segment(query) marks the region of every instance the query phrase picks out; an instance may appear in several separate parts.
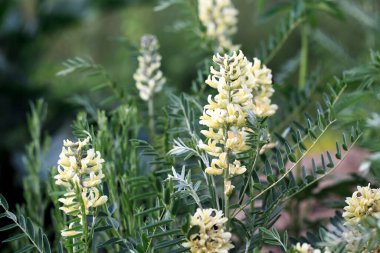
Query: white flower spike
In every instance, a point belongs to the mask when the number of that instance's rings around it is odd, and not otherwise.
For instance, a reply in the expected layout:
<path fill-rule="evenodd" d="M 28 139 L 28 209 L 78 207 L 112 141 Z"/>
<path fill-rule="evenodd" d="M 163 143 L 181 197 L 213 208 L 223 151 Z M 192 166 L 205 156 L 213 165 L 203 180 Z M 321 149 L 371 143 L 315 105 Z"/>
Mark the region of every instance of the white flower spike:
<path fill-rule="evenodd" d="M 154 94 L 162 90 L 163 85 L 166 81 L 160 68 L 161 64 L 161 57 L 158 52 L 159 47 L 157 38 L 153 35 L 144 35 L 141 39 L 141 44 L 140 55 L 138 58 L 139 66 L 136 72 L 133 76 L 136 82 L 136 87 L 138 88 L 141 99 L 147 101 L 151 99 Z"/>
<path fill-rule="evenodd" d="M 63 142 L 64 146 L 59 157 L 58 166 L 58 173 L 55 177 L 55 184 L 66 187 L 66 192 L 62 197 L 57 200 L 63 204 L 63 206 L 59 208 L 68 215 L 77 216 L 82 220 L 82 208 L 78 196 L 83 200 L 86 215 L 90 213 L 93 208 L 100 206 L 106 203 L 109 197 L 105 196 L 101 196 L 99 189 L 102 180 L 105 176 L 102 171 L 102 165 L 104 161 L 101 157 L 100 153 L 92 149 L 88 149 L 90 139 L 88 138 L 74 142 L 67 140 Z M 65 237 L 81 234 L 83 232 L 72 229 L 76 223 L 70 223 L 68 228 L 62 231 L 61 235 Z M 80 191 L 80 196 L 75 192 Z"/>
<path fill-rule="evenodd" d="M 206 30 L 206 35 L 208 38 L 216 43 L 216 50 L 220 52 L 226 49 L 230 51 L 238 50 L 238 46 L 232 43 L 231 38 L 237 31 L 237 27 L 238 19 L 237 20 L 238 11 L 232 4 L 231 0 L 198 0 L 198 12 L 199 18 Z"/>

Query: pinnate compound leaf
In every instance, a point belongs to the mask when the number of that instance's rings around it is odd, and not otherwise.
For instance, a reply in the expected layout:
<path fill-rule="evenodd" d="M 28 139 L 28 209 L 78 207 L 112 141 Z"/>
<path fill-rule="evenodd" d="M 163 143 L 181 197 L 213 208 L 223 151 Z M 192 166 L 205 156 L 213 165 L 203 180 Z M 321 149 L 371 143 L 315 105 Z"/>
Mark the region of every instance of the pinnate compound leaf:
<path fill-rule="evenodd" d="M 33 249 L 34 247 L 33 245 L 29 244 L 24 246 L 23 247 L 16 251 L 14 252 L 17 253 L 22 253 L 27 252 Z"/>
<path fill-rule="evenodd" d="M 6 210 L 10 209 L 9 208 L 9 206 L 4 196 L 0 193 L 0 205 Z"/>

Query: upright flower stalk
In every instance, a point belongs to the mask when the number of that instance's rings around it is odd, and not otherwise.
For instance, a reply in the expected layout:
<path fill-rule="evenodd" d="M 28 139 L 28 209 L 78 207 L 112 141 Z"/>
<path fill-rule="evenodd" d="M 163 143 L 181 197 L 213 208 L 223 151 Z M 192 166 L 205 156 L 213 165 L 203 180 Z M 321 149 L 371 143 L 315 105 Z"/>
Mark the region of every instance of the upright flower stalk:
<path fill-rule="evenodd" d="M 152 135 L 154 135 L 154 130 L 155 126 L 154 119 L 154 94 L 161 91 L 166 80 L 163 76 L 163 72 L 160 70 L 161 62 L 161 57 L 158 52 L 159 46 L 157 38 L 153 35 L 148 34 L 143 36 L 141 40 L 140 56 L 138 58 L 139 65 L 133 77 L 136 82 L 136 86 L 139 91 L 139 94 L 142 100 L 147 101 L 148 105 L 149 127 Z"/>
<path fill-rule="evenodd" d="M 231 38 L 237 31 L 237 27 L 238 19 L 237 20 L 238 11 L 232 4 L 231 0 L 198 0 L 198 12 L 199 18 L 206 30 L 206 35 L 211 41 L 215 42 L 215 51 L 222 51 L 226 49 L 229 51 L 233 51 L 239 48 L 238 46 L 233 44 Z"/>
<path fill-rule="evenodd" d="M 89 143 L 90 137 L 74 142 L 66 139 L 63 143 L 63 147 L 58 162 L 58 174 L 54 177 L 57 185 L 64 187 L 66 192 L 63 197 L 58 199 L 63 205 L 60 209 L 67 215 L 75 217 L 68 227 L 61 231 L 61 236 L 66 237 L 75 238 L 80 237 L 86 244 L 86 252 L 89 251 L 91 236 L 88 231 L 88 228 L 86 216 L 92 214 L 95 220 L 96 212 L 96 208 L 106 203 L 109 198 L 101 194 L 100 187 L 102 180 L 105 176 L 102 171 L 102 165 L 104 162 L 99 152 L 89 148 Z"/>
<path fill-rule="evenodd" d="M 254 59 L 254 63 L 248 61 L 241 51 L 234 52 L 230 55 L 226 54 L 222 56 L 218 54 L 213 57 L 213 60 L 218 67 L 218 69 L 211 68 L 211 74 L 205 82 L 213 88 L 217 89 L 218 93 L 214 98 L 209 94 L 208 102 L 200 119 L 200 124 L 207 126 L 209 130 L 202 130 L 201 132 L 207 139 L 207 143 L 200 142 L 199 147 L 215 158 L 212 161 L 210 166 L 206 168 L 205 172 L 211 175 L 223 175 L 224 181 L 224 212 L 227 218 L 229 218 L 229 197 L 234 188 L 231 182 L 231 177 L 243 174 L 247 169 L 237 158 L 238 154 L 249 149 L 249 147 L 246 143 L 247 134 L 253 130 L 247 128 L 246 123 L 248 116 L 248 111 L 252 111 L 259 117 L 264 117 L 271 116 L 276 111 L 277 106 L 271 104 L 270 96 L 273 94 L 271 71 L 260 63 L 259 59 Z"/>

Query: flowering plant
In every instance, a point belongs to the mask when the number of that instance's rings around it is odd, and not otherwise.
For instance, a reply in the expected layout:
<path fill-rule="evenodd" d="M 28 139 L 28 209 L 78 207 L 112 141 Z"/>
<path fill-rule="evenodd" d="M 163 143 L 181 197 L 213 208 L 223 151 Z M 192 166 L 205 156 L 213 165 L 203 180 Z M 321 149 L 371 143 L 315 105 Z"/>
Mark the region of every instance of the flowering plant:
<path fill-rule="evenodd" d="M 331 216 L 331 222 L 314 222 L 317 228 L 304 226 L 299 231 L 291 228 L 299 223 L 281 227 L 281 218 L 287 215 L 297 220 L 304 211 L 304 199 L 312 199 L 322 195 L 319 182 L 329 177 L 357 145 L 364 145 L 370 133 L 362 131 L 364 123 L 341 117 L 357 101 L 346 98 L 375 86 L 379 80 L 380 53 L 373 51 L 371 62 L 360 69 L 352 69 L 330 83 L 324 83 L 320 89 L 310 89 L 307 67 L 307 34 L 302 34 L 302 49 L 299 56 L 299 85 L 294 89 L 278 83 L 274 77 L 279 74 L 271 69 L 271 61 L 297 26 L 301 27 L 302 33 L 311 28 L 310 13 L 322 10 L 328 13 L 336 13 L 339 5 L 330 1 L 297 1 L 292 5 L 284 27 L 274 33 L 270 40 L 255 57 L 250 57 L 249 45 L 236 45 L 232 37 L 237 33 L 238 11 L 231 0 L 201 0 L 197 1 L 161 1 L 158 10 L 173 5 L 196 4 L 194 11 L 197 20 L 191 29 L 205 55 L 199 66 L 199 78 L 193 82 L 193 92 L 180 94 L 170 89 L 170 79 L 161 65 L 166 59 L 160 53 L 158 37 L 148 34 L 142 36 L 136 51 L 138 64 L 133 75 L 134 83 L 131 94 L 115 83 L 105 69 L 91 60 L 76 58 L 64 62 L 65 67 L 57 76 L 65 76 L 79 71 L 95 74 L 106 83 L 99 88 L 112 91 L 112 105 L 102 107 L 102 103 L 96 104 L 96 110 L 79 111 L 72 125 L 75 141 L 64 140 L 60 154 L 54 158 L 58 162 L 45 182 L 39 178 L 41 164 L 47 153 L 42 144 L 46 138 L 41 134 L 47 106 L 41 99 L 33 105 L 28 120 L 33 140 L 27 149 L 26 166 L 38 189 L 34 192 L 30 183 L 25 183 L 25 206 L 13 213 L 4 197 L 0 194 L 0 204 L 4 211 L 0 216 L 11 220 L 0 231 L 20 231 L 6 240 L 21 252 L 34 250 L 40 252 L 192 252 L 197 253 L 258 252 L 273 251 L 297 253 L 340 252 L 377 252 L 380 247 L 380 190 L 376 188 L 380 176 L 366 163 L 367 174 L 360 178 L 356 192 L 334 208 L 343 211 Z M 325 138 L 335 140 L 326 150 L 319 149 Z M 289 108 L 292 96 L 298 98 Z M 38 209 L 33 206 L 33 198 L 39 205 Z M 334 187 L 329 192 L 339 192 Z M 52 225 L 46 226 L 45 219 Z"/>

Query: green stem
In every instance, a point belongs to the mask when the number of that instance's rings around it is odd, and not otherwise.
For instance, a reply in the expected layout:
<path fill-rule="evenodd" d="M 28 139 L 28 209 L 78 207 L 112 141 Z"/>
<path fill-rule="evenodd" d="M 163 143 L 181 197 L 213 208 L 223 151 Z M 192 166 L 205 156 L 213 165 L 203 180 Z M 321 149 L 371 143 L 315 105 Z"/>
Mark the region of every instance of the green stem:
<path fill-rule="evenodd" d="M 225 147 L 224 152 L 225 150 L 226 154 L 225 162 L 227 166 L 225 170 L 224 171 L 223 177 L 224 177 L 223 189 L 224 199 L 224 213 L 226 218 L 228 219 L 226 225 L 226 230 L 229 231 L 230 218 L 229 211 L 229 195 L 227 191 L 225 186 L 227 181 L 229 181 L 230 177 L 229 170 L 229 157 L 230 153 L 229 149 Z M 225 136 L 224 134 L 225 139 L 225 143 L 227 143 L 227 130 L 225 130 Z"/>
<path fill-rule="evenodd" d="M 86 208 L 84 203 L 79 185 L 76 185 L 76 191 L 77 199 L 80 200 L 81 212 L 82 224 L 83 232 L 83 236 L 85 244 L 85 252 L 88 253 L 90 252 L 90 247 L 88 239 L 88 231 L 86 213 Z"/>
<path fill-rule="evenodd" d="M 145 253 L 148 253 L 150 248 L 152 244 L 153 238 L 150 238 L 146 249 Z M 165 209 L 163 210 L 162 211 L 162 212 L 159 218 L 159 220 L 160 222 L 163 218 L 166 211 Z M 158 226 L 154 227 L 152 234 L 154 234 L 156 231 L 157 227 Z"/>
<path fill-rule="evenodd" d="M 224 186 L 226 181 L 228 181 L 228 174 L 225 172 L 229 169 L 225 170 L 224 177 L 224 179 L 225 177 L 223 186 L 224 194 L 224 210 L 225 216 L 228 220 L 226 224 L 226 230 L 229 231 L 230 216 L 229 213 L 229 197 L 226 191 L 225 186 Z"/>
<path fill-rule="evenodd" d="M 208 190 L 211 197 L 212 206 L 218 210 L 220 210 L 217 196 L 216 191 L 217 187 L 216 189 L 215 181 L 212 175 L 210 175 L 205 172 L 203 173 L 207 186 L 208 186 Z M 202 167 L 202 171 L 205 171 L 205 167 L 206 167 L 204 163 L 200 161 L 197 161 L 201 169 Z"/>
<path fill-rule="evenodd" d="M 252 177 L 249 177 L 248 179 L 250 183 L 249 185 L 250 189 L 249 188 L 250 193 L 249 191 L 250 198 L 253 198 L 254 194 L 254 182 Z M 254 204 L 255 204 L 253 200 L 251 203 L 250 201 L 250 210 L 252 214 L 254 210 Z"/>
<path fill-rule="evenodd" d="M 215 200 L 217 209 L 220 210 L 218 193 L 217 193 L 216 189 L 217 189 L 214 177 L 211 175 L 210 175 L 212 183 L 213 191 L 215 195 Z"/>
<path fill-rule="evenodd" d="M 91 250 L 92 240 L 93 240 L 95 225 L 97 220 L 96 220 L 98 212 L 98 211 L 96 208 L 95 211 L 93 213 L 93 217 L 92 219 L 90 233 L 88 242 L 89 246 L 90 251 Z"/>
<path fill-rule="evenodd" d="M 117 227 L 116 229 L 116 227 L 112 225 L 113 235 L 114 235 L 118 238 L 122 238 L 121 239 L 123 238 L 118 229 Z M 128 247 L 127 246 L 127 243 L 126 245 L 125 240 L 123 240 L 123 242 L 124 246 Z M 120 246 L 121 245 L 115 245 L 117 246 L 116 249 L 119 250 Z"/>
<path fill-rule="evenodd" d="M 268 65 L 277 54 L 279 50 L 283 47 L 285 43 L 291 34 L 295 29 L 298 26 L 306 19 L 299 17 L 291 26 L 285 33 L 279 41 L 275 46 L 275 48 L 265 57 L 264 58 L 263 63 L 266 65 Z M 289 22 L 287 18 L 284 22 Z"/>
<path fill-rule="evenodd" d="M 296 180 L 301 180 L 302 176 L 302 160 L 299 160 L 301 161 L 297 164 L 296 169 Z M 300 157 L 302 155 L 301 151 L 297 149 L 295 152 L 296 156 L 296 157 Z"/>
<path fill-rule="evenodd" d="M 300 58 L 299 77 L 299 81 L 298 86 L 299 90 L 303 90 L 305 88 L 306 82 L 306 78 L 308 59 L 308 31 L 306 26 L 304 24 L 301 28 L 301 49 Z"/>
<path fill-rule="evenodd" d="M 149 124 L 149 128 L 152 142 L 154 140 L 155 136 L 155 128 L 154 111 L 154 101 L 152 96 L 148 101 L 148 110 Z"/>
<path fill-rule="evenodd" d="M 244 199 L 245 193 L 247 190 L 248 188 L 249 190 L 249 197 L 252 198 L 253 198 L 254 192 L 253 184 L 254 184 L 252 177 L 253 170 L 254 170 L 256 165 L 257 159 L 259 155 L 260 147 L 259 143 L 257 143 L 257 146 L 255 150 L 255 156 L 248 174 L 247 180 L 243 188 L 242 194 L 241 195 L 239 199 L 239 205 L 241 205 Z M 254 202 L 251 202 L 250 207 L 251 211 L 253 211 L 254 207 Z M 235 214 L 235 210 L 233 213 L 233 217 Z M 258 142 L 258 135 L 256 141 Z"/>
<path fill-rule="evenodd" d="M 24 227 L 25 226 L 21 226 L 21 225 L 17 220 L 17 219 L 10 218 L 28 238 L 30 242 L 31 242 L 38 252 L 43 253 L 43 251 L 37 244 L 34 239 L 28 233 Z M 4 207 L 7 217 L 13 217 L 14 215 L 13 213 L 9 211 Z"/>
<path fill-rule="evenodd" d="M 254 161 L 253 160 L 252 165 L 248 175 L 248 179 L 245 184 L 243 190 L 242 194 L 239 199 L 239 204 L 242 204 L 242 202 L 244 198 L 245 193 L 251 181 L 250 178 L 252 178 L 252 174 L 255 167 L 257 160 L 257 158 L 259 155 L 260 148 L 258 143 L 256 147 Z M 258 142 L 258 139 L 257 140 Z"/>
<path fill-rule="evenodd" d="M 208 189 L 212 199 L 213 207 L 219 210 L 220 210 L 218 199 L 216 191 L 217 188 L 216 187 L 215 181 L 212 175 L 210 175 L 206 173 L 204 173 L 207 184 L 208 185 Z M 202 164 L 201 167 L 203 167 Z M 203 170 L 205 169 L 203 168 L 202 168 Z"/>

